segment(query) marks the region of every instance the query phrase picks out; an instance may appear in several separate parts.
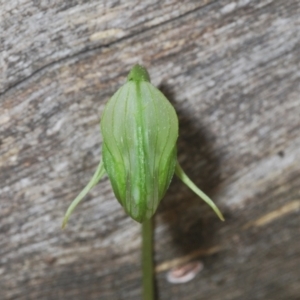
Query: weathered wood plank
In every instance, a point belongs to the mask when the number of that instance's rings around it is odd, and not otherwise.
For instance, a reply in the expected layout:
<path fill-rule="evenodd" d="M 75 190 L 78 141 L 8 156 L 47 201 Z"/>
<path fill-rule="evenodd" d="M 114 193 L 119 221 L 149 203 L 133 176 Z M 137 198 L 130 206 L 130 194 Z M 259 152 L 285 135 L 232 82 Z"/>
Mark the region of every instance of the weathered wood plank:
<path fill-rule="evenodd" d="M 45 1 L 26 1 L 14 1 L 9 1 L 2 4 L 1 12 L 2 44 L 2 54 L 1 79 L 0 93 L 20 82 L 26 78 L 52 64 L 68 57 L 72 57 L 89 50 L 108 46 L 121 40 L 155 27 L 198 9 L 212 1 L 189 1 L 182 3 L 174 0 L 170 1 L 77 1 L 67 1 L 59 0 L 49 3 Z"/>
<path fill-rule="evenodd" d="M 203 258 L 205 269 L 192 281 L 184 285 L 171 285 L 165 279 L 165 272 L 158 272 L 158 299 L 298 299 L 300 294 L 299 280 L 300 246 L 299 232 L 300 170 L 300 72 L 300 1 L 232 1 L 140 2 L 91 2 L 59 1 L 50 3 L 20 2 L 12 1 L 0 4 L 2 14 L 1 53 L 0 140 L 0 299 L 140 299 L 140 226 L 127 218 L 114 197 L 107 178 L 94 189 L 74 215 L 65 231 L 59 230 L 63 214 L 71 201 L 90 178 L 100 157 L 101 141 L 98 124 L 105 102 L 124 81 L 130 67 L 138 61 L 149 68 L 153 83 L 161 88 L 175 106 L 180 119 L 179 159 L 196 183 L 214 198 L 225 213 L 227 222 L 223 223 L 175 178 L 156 215 L 156 265 L 191 254 L 198 249 L 219 248 L 219 253 Z M 265 221 L 270 211 L 274 217 L 269 223 Z"/>

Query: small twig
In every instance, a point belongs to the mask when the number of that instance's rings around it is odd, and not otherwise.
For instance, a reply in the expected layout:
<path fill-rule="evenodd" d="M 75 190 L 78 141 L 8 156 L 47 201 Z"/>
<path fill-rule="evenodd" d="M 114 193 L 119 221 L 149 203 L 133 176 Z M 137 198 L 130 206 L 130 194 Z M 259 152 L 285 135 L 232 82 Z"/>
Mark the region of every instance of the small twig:
<path fill-rule="evenodd" d="M 300 210 L 300 200 L 296 200 L 286 204 L 275 210 L 268 213 L 254 221 L 249 222 L 243 226 L 243 229 L 247 229 L 251 227 L 260 227 L 266 225 L 287 214 L 298 211 Z"/>
<path fill-rule="evenodd" d="M 212 255 L 222 250 L 220 246 L 217 246 L 206 249 L 199 249 L 192 252 L 187 255 L 171 260 L 162 263 L 155 268 L 156 273 L 162 272 L 181 265 L 191 261 L 196 258 L 201 256 L 205 256 Z"/>

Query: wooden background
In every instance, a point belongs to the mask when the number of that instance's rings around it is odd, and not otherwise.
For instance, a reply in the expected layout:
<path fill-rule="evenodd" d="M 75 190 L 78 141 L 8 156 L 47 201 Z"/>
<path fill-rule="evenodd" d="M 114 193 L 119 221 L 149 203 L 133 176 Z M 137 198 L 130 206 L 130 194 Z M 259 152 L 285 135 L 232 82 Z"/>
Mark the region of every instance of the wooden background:
<path fill-rule="evenodd" d="M 0 300 L 48 300 L 141 299 L 140 246 L 140 226 L 126 216 L 114 197 L 107 177 L 94 189 L 72 217 L 66 231 L 59 229 L 67 206 L 93 175 L 101 154 L 101 136 L 99 132 L 99 118 L 108 99 L 124 81 L 129 70 L 135 62 L 145 65 L 151 74 L 152 82 L 164 92 L 176 108 L 180 120 L 179 159 L 189 176 L 215 200 L 225 215 L 226 223 L 220 222 L 210 209 L 178 180 L 174 180 L 155 217 L 156 231 L 157 299 L 264 300 L 300 300 L 300 12 L 300 0 L 220 0 L 152 1 L 13 0 L 0 2 L 0 247 Z M 205 267 L 192 282 L 173 286 L 166 279 L 166 272 L 174 263 L 200 258 Z"/>

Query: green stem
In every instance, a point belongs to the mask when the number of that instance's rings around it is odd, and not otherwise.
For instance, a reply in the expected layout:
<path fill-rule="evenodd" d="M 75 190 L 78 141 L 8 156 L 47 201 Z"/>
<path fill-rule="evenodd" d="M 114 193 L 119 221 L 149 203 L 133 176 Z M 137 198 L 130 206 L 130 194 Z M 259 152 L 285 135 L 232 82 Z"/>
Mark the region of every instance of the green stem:
<path fill-rule="evenodd" d="M 142 224 L 142 260 L 143 282 L 143 300 L 154 300 L 154 280 L 153 257 L 153 238 L 152 223 L 152 219 L 148 220 L 145 220 Z"/>

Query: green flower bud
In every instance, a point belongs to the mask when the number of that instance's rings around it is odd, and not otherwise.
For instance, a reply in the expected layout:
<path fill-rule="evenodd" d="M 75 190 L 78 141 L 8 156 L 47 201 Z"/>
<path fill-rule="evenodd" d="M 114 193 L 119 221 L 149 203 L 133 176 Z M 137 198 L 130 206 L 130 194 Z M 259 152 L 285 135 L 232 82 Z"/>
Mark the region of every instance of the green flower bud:
<path fill-rule="evenodd" d="M 103 137 L 103 147 L 102 151 L 103 159 L 100 163 L 96 172 L 89 183 L 73 202 L 69 208 L 64 219 L 63 226 L 65 225 L 70 215 L 76 206 L 92 187 L 96 185 L 107 171 L 115 196 L 128 214 L 136 221 L 141 222 L 152 217 L 170 184 L 174 173 L 197 194 L 213 208 L 219 217 L 223 220 L 222 214 L 211 200 L 190 181 L 177 162 L 176 143 L 178 136 L 178 119 L 174 108 L 163 94 L 150 83 L 150 78 L 147 70 L 139 65 L 134 65 L 127 78 L 127 82 L 114 94 L 105 107 L 101 122 L 101 129 Z"/>
<path fill-rule="evenodd" d="M 148 71 L 137 64 L 131 71 L 126 82 L 113 96 L 106 105 L 101 122 L 101 129 L 103 137 L 103 156 L 104 166 L 112 185 L 116 197 L 129 215 L 138 222 L 151 218 L 169 185 L 174 173 L 176 162 L 176 143 L 178 136 L 178 120 L 174 108 L 162 93 L 149 82 Z"/>

